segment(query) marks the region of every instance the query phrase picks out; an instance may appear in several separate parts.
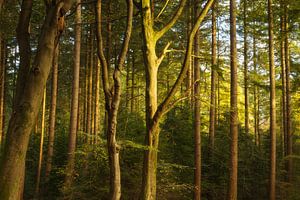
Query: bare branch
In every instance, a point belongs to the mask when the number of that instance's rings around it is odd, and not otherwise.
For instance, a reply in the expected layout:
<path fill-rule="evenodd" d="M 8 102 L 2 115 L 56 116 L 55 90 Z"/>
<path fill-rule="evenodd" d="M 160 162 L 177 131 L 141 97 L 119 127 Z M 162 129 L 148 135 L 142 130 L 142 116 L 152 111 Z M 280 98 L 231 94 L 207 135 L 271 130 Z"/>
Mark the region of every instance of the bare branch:
<path fill-rule="evenodd" d="M 168 42 L 164 49 L 163 50 L 160 56 L 156 61 L 156 66 L 159 67 L 164 58 L 166 54 L 167 53 L 171 51 L 169 50 L 168 49 L 171 44 L 171 42 Z"/>
<path fill-rule="evenodd" d="M 205 6 L 201 11 L 200 15 L 198 16 L 195 24 L 193 27 L 188 40 L 186 52 L 183 65 L 180 73 L 175 83 L 171 89 L 167 96 L 164 100 L 159 106 L 155 114 L 153 122 L 154 121 L 159 121 L 159 120 L 166 112 L 170 103 L 172 98 L 175 94 L 183 81 L 189 67 L 190 62 L 192 53 L 193 43 L 194 38 L 197 31 L 212 5 L 213 5 L 214 0 L 208 0 Z"/>
<path fill-rule="evenodd" d="M 157 40 L 163 36 L 169 29 L 173 27 L 173 26 L 176 22 L 180 16 L 183 10 L 187 0 L 181 0 L 180 3 L 180 4 L 177 10 L 174 15 L 171 19 L 160 31 L 156 32 L 156 38 Z"/>
<path fill-rule="evenodd" d="M 157 21 L 162 13 L 163 13 L 167 6 L 170 0 L 166 0 L 166 3 L 165 4 L 155 19 L 155 21 Z"/>

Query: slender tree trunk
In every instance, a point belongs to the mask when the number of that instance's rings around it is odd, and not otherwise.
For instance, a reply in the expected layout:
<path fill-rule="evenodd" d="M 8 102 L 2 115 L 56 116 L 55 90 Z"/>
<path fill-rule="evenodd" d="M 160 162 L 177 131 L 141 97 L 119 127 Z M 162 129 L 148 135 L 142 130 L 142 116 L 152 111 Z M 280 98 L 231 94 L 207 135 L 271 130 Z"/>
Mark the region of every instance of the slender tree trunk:
<path fill-rule="evenodd" d="M 217 101 L 216 98 L 216 82 L 217 76 L 216 78 L 217 72 L 216 73 L 217 63 L 217 33 L 217 15 L 216 17 L 217 9 L 217 2 L 215 2 L 212 9 L 212 41 L 211 45 L 212 47 L 211 68 L 211 83 L 210 104 L 210 108 L 209 129 L 209 150 L 208 148 L 209 154 L 209 165 L 212 165 L 213 161 L 214 151 L 215 136 L 216 116 L 217 109 L 216 106 Z M 213 191 L 209 189 L 208 195 L 208 199 L 213 199 Z"/>
<path fill-rule="evenodd" d="M 273 2 L 272 0 L 268 0 L 268 20 L 269 26 L 268 30 L 269 34 L 269 61 L 270 73 L 269 71 L 270 77 L 270 154 L 269 185 L 269 199 L 271 200 L 275 200 L 276 198 L 276 99 L 275 92 L 276 94 L 275 87 L 275 71 L 274 50 L 274 44 L 273 37 L 274 39 L 273 28 L 273 13 L 272 8 Z"/>
<path fill-rule="evenodd" d="M 45 126 L 45 122 L 46 104 L 46 88 L 45 86 L 44 93 L 42 107 L 42 112 L 41 127 L 40 142 L 39 155 L 39 159 L 37 171 L 36 181 L 35 194 L 35 198 L 39 199 L 40 185 L 41 173 L 43 157 L 43 150 L 44 138 Z"/>
<path fill-rule="evenodd" d="M 71 186 L 73 181 L 75 161 L 75 153 L 76 145 L 78 112 L 79 85 L 80 62 L 81 35 L 81 0 L 76 0 L 77 8 L 76 6 L 75 25 L 75 36 L 74 59 L 73 76 L 72 89 L 72 94 L 71 109 L 70 124 L 68 142 L 68 152 L 66 169 L 66 173 L 64 183 L 65 190 L 68 190 Z"/>
<path fill-rule="evenodd" d="M 52 162 L 54 149 L 55 129 L 56 113 L 57 95 L 58 75 L 58 63 L 59 51 L 59 47 L 57 46 L 55 50 L 55 54 L 53 60 L 52 78 L 51 93 L 51 103 L 49 121 L 49 128 L 48 143 L 47 156 L 45 174 L 45 180 L 46 184 L 45 186 L 46 188 L 49 181 L 50 174 L 52 169 Z M 45 193 L 46 192 L 47 194 L 47 187 Z"/>
<path fill-rule="evenodd" d="M 287 152 L 287 150 L 286 152 L 287 136 L 287 121 L 286 102 L 286 69 L 285 54 L 286 56 L 285 49 L 285 23 L 284 21 L 285 19 L 283 15 L 281 18 L 281 36 L 280 47 L 281 65 L 281 71 L 282 89 L 282 119 L 283 139 L 284 137 L 283 146 L 283 153 L 285 157 Z M 281 7 L 283 3 L 282 2 Z"/>
<path fill-rule="evenodd" d="M 135 96 L 134 98 L 135 92 L 136 83 L 135 80 L 135 56 L 133 51 L 132 56 L 132 63 L 131 67 L 132 65 L 131 74 L 131 99 L 130 104 L 131 102 L 130 108 L 132 114 L 135 110 L 134 105 L 135 107 Z"/>
<path fill-rule="evenodd" d="M 5 120 L 5 111 L 4 113 L 5 107 L 5 87 L 6 69 L 6 62 L 5 64 L 6 56 L 6 45 L 4 40 L 0 32 L 0 152 L 2 152 L 2 150 L 4 142 L 4 138 Z M 1 8 L 1 4 L 0 6 Z"/>
<path fill-rule="evenodd" d="M 200 200 L 201 198 L 201 122 L 200 103 L 201 105 L 200 96 L 201 91 L 200 93 L 201 88 L 200 83 L 200 61 L 198 57 L 200 53 L 200 31 L 198 30 L 195 36 L 194 41 L 194 53 L 196 56 L 194 59 L 194 93 L 194 127 L 194 164 L 195 168 L 194 173 L 194 200 Z M 201 3 L 197 0 L 193 0 L 195 4 L 194 11 L 195 18 L 199 15 Z"/>
<path fill-rule="evenodd" d="M 93 58 L 94 60 L 93 53 L 93 29 L 91 24 L 90 26 L 89 51 L 89 57 L 90 61 L 89 61 L 88 80 L 88 88 L 87 107 L 87 143 L 91 143 L 92 127 L 92 106 L 93 80 L 93 63 L 94 65 Z"/>
<path fill-rule="evenodd" d="M 237 200 L 237 181 L 238 175 L 237 177 L 238 171 L 238 117 L 237 98 L 238 94 L 237 93 L 237 58 L 236 35 L 236 0 L 230 0 L 230 38 L 231 72 L 231 79 L 230 102 L 230 128 L 231 148 L 230 153 L 231 151 L 230 167 L 229 165 L 230 171 L 229 183 L 228 194 L 228 200 Z"/>
<path fill-rule="evenodd" d="M 211 85 L 210 104 L 210 116 L 209 135 L 209 146 L 210 156 L 212 156 L 212 153 L 214 149 L 215 131 L 215 123 L 216 97 L 216 78 L 217 58 L 217 39 L 216 34 L 217 30 L 216 17 L 216 9 L 217 3 L 214 3 L 212 11 L 212 50 L 211 65 L 212 63 L 211 70 Z"/>
<path fill-rule="evenodd" d="M 100 131 L 99 129 L 99 125 L 100 107 L 100 101 L 99 103 L 100 97 L 99 99 L 100 91 L 100 62 L 97 58 L 96 74 L 95 87 L 95 102 L 94 119 L 94 131 L 95 137 L 94 142 L 97 143 L 99 135 L 98 135 Z"/>
<path fill-rule="evenodd" d="M 286 100 L 286 126 L 287 146 L 287 157 L 292 155 L 292 143 L 291 122 L 291 105 L 290 84 L 290 56 L 289 43 L 289 39 L 288 28 L 289 30 L 288 21 L 288 9 L 286 1 L 284 4 L 284 18 L 285 28 L 284 26 L 285 35 L 284 40 L 285 38 L 285 63 L 286 69 L 285 67 L 286 73 Z M 291 183 L 292 179 L 292 159 L 293 158 L 289 157 L 287 161 L 286 167 L 287 171 L 287 178 L 290 183 Z"/>
<path fill-rule="evenodd" d="M 248 90 L 248 40 L 247 42 L 248 36 L 248 31 L 247 12 L 247 0 L 244 0 L 244 14 L 243 18 L 244 34 L 244 83 L 245 107 L 245 132 L 248 136 L 249 132 L 249 108 L 248 103 L 249 105 Z"/>
<path fill-rule="evenodd" d="M 257 86 L 255 84 L 253 90 L 254 96 L 254 127 L 255 143 L 258 147 L 259 145 L 259 125 L 259 118 L 258 120 L 259 113 L 259 109 L 258 111 L 259 105 L 259 100 L 258 96 L 259 91 Z M 257 75 L 257 58 L 256 41 L 256 33 L 254 29 L 253 31 L 253 62 L 254 74 Z"/>
<path fill-rule="evenodd" d="M 23 90 L 18 90 L 17 96 L 8 128 L 7 137 L 0 173 L 0 200 L 16 200 L 20 198 L 22 192 L 25 168 L 25 160 L 31 131 L 32 131 L 38 112 L 38 108 L 40 107 L 43 95 L 43 91 L 52 65 L 54 50 L 59 38 L 60 33 L 58 31 L 58 21 L 64 19 L 62 14 L 69 10 L 71 3 L 62 0 L 59 4 L 51 4 L 47 5 L 46 15 L 39 39 L 37 50 L 37 53 L 32 66 L 25 73 L 25 81 L 18 80 L 18 85 L 23 84 Z M 19 77 L 23 76 L 21 70 Z"/>
<path fill-rule="evenodd" d="M 105 57 L 104 53 L 102 33 L 101 14 L 102 14 L 101 5 L 101 0 L 98 0 L 95 5 L 97 30 L 96 34 L 97 40 L 98 57 L 101 61 L 102 79 L 103 88 L 105 96 L 105 101 L 108 120 L 107 129 L 107 146 L 109 155 L 110 177 L 110 200 L 119 200 L 121 197 L 121 175 L 119 159 L 120 147 L 117 143 L 116 139 L 117 127 L 117 121 L 118 113 L 121 97 L 121 71 L 125 62 L 132 30 L 133 4 L 133 0 L 127 0 L 127 20 L 126 31 L 124 34 L 124 40 L 122 46 L 122 50 L 119 56 L 115 56 L 118 60 L 114 70 L 113 77 L 113 88 L 111 93 L 109 79 L 109 60 Z"/>

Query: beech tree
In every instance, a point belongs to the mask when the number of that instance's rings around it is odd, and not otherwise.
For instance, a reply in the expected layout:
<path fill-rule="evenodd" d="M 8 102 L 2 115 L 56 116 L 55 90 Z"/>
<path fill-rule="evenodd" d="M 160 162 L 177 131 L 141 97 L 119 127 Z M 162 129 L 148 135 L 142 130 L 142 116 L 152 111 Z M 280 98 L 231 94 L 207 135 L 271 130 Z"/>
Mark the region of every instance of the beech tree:
<path fill-rule="evenodd" d="M 65 13 L 69 10 L 72 4 L 71 1 L 45 1 L 46 11 L 46 15 L 39 39 L 37 50 L 37 53 L 31 66 L 30 63 L 30 54 L 28 26 L 30 21 L 32 2 L 31 0 L 24 0 L 22 3 L 22 8 L 19 21 L 19 29 L 18 34 L 20 34 L 19 41 L 21 54 L 26 58 L 21 59 L 24 63 L 20 64 L 19 75 L 18 77 L 14 109 L 8 125 L 7 136 L 4 154 L 2 158 L 0 174 L 0 199 L 7 200 L 21 199 L 23 185 L 25 165 L 25 160 L 30 134 L 35 122 L 42 99 L 44 88 L 51 68 L 55 48 L 62 30 L 61 23 L 64 18 Z M 20 47 L 24 45 L 24 49 Z M 24 33 L 23 37 L 20 36 Z M 24 24 L 22 20 L 25 20 Z"/>
<path fill-rule="evenodd" d="M 165 98 L 160 105 L 158 105 L 157 96 L 157 84 L 158 68 L 165 56 L 171 43 L 167 43 L 163 51 L 159 56 L 157 56 L 156 47 L 157 43 L 176 22 L 182 13 L 186 0 L 181 0 L 177 10 L 171 19 L 163 28 L 158 31 L 155 30 L 154 17 L 155 19 L 150 0 L 142 0 L 141 3 L 142 17 L 143 37 L 144 45 L 143 50 L 145 66 L 146 80 L 146 123 L 147 131 L 145 139 L 145 143 L 148 147 L 144 155 L 143 176 L 141 198 L 144 199 L 156 199 L 156 180 L 157 158 L 159 139 L 159 124 L 163 115 L 167 113 L 172 103 L 172 99 L 183 81 L 189 67 L 192 51 L 193 41 L 197 31 L 201 23 L 215 0 L 208 0 L 204 7 L 201 11 L 195 22 L 189 35 L 182 68 L 174 84 Z"/>
<path fill-rule="evenodd" d="M 97 40 L 97 54 L 99 59 L 101 63 L 102 79 L 103 89 L 105 96 L 105 108 L 107 112 L 108 121 L 106 130 L 107 138 L 107 145 L 109 157 L 110 175 L 110 199 L 115 200 L 119 200 L 121 197 L 121 174 L 119 157 L 120 153 L 120 146 L 117 142 L 116 138 L 117 130 L 117 123 L 118 113 L 121 97 L 121 71 L 123 68 L 128 50 L 132 30 L 133 12 L 133 0 L 126 0 L 127 6 L 127 17 L 126 30 L 124 33 L 124 39 L 122 45 L 121 51 L 118 57 L 118 61 L 113 73 L 113 86 L 110 86 L 110 81 L 109 83 L 110 76 L 108 68 L 109 66 L 109 60 L 105 57 L 103 44 L 102 29 L 102 8 L 101 10 L 102 1 L 98 0 L 95 5 L 96 20 L 97 28 L 96 34 Z"/>

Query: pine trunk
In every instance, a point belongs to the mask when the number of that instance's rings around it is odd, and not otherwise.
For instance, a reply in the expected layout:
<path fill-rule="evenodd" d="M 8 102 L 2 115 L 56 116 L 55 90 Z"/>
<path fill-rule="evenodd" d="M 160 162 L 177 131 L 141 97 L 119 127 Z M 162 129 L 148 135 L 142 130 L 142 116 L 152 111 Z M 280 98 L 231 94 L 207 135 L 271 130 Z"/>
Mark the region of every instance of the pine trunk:
<path fill-rule="evenodd" d="M 237 200 L 237 189 L 238 167 L 238 117 L 237 98 L 238 94 L 237 93 L 237 82 L 238 84 L 237 75 L 237 58 L 236 35 L 236 0 L 230 0 L 230 44 L 231 66 L 231 75 L 230 106 L 230 136 L 231 142 L 230 155 L 231 155 L 229 168 L 230 168 L 229 186 L 228 191 L 228 200 Z"/>
<path fill-rule="evenodd" d="M 66 173 L 64 183 L 65 190 L 67 190 L 71 187 L 73 180 L 74 172 L 76 143 L 77 133 L 78 108 L 79 94 L 79 83 L 80 63 L 80 59 L 81 37 L 81 4 L 80 6 L 81 1 L 77 0 L 76 3 L 77 5 L 75 19 L 75 36 L 74 59 L 73 76 L 72 89 L 71 111 L 70 122 L 68 141 L 68 148 L 67 152 L 68 152 L 66 169 Z"/>
<path fill-rule="evenodd" d="M 275 200 L 276 198 L 276 105 L 275 86 L 276 88 L 275 81 L 275 69 L 274 52 L 274 48 L 273 19 L 273 9 L 272 11 L 273 2 L 272 0 L 268 0 L 268 21 L 269 25 L 268 29 L 269 37 L 269 64 L 270 90 L 270 158 L 269 179 L 269 199 L 271 200 Z"/>

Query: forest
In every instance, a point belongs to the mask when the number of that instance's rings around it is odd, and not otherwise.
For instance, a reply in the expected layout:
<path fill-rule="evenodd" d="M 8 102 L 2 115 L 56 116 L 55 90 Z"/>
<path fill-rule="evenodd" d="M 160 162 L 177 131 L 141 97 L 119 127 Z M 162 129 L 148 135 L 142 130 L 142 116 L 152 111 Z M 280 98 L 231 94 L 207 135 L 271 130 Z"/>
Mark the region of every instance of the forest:
<path fill-rule="evenodd" d="M 220 200 L 300 200 L 300 0 L 45 0 L 41 1 L 25 0 L 0 0 L 0 200 Z"/>

